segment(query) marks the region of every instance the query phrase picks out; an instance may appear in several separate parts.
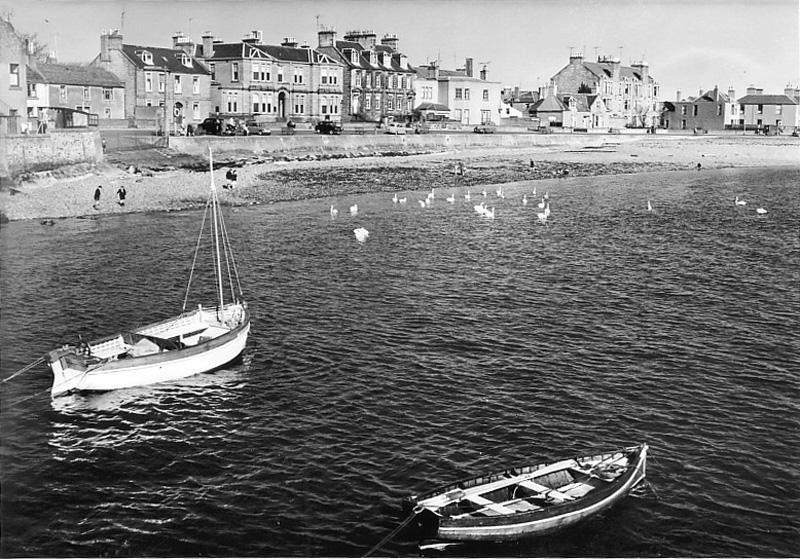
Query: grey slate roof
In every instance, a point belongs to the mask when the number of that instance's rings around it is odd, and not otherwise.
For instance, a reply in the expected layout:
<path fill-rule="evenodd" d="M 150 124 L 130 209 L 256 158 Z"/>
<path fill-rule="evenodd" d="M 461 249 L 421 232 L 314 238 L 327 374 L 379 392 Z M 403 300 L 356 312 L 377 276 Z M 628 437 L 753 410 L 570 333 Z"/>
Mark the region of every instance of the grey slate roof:
<path fill-rule="evenodd" d="M 234 43 L 214 43 L 213 48 L 213 55 L 207 59 L 208 61 L 227 60 L 238 60 L 248 58 L 257 58 L 272 59 L 285 62 L 322 63 L 327 61 L 335 62 L 322 53 L 309 47 L 291 47 L 279 45 L 271 45 L 241 42 Z"/>
<path fill-rule="evenodd" d="M 87 66 L 63 64 L 37 64 L 35 71 L 28 74 L 28 82 L 62 85 L 94 86 L 103 87 L 124 87 L 124 83 L 114 74 L 98 66 Z"/>
<path fill-rule="evenodd" d="M 127 58 L 139 69 L 160 69 L 164 68 L 171 73 L 194 74 L 211 74 L 200 62 L 195 59 L 190 57 L 191 67 L 182 64 L 182 55 L 186 54 L 180 49 L 177 50 L 168 48 L 123 44 L 122 51 Z M 142 58 L 143 51 L 149 51 L 152 55 L 152 65 L 145 64 Z"/>
<path fill-rule="evenodd" d="M 773 95 L 746 95 L 738 100 L 738 104 L 750 104 L 773 105 L 799 105 L 798 101 L 784 94 Z"/>
<path fill-rule="evenodd" d="M 612 64 L 605 62 L 583 62 L 583 66 L 599 77 L 612 77 Z M 633 68 L 624 66 L 620 66 L 620 77 L 625 78 L 634 79 L 638 81 L 642 81 L 642 77 L 640 73 Z M 648 75 L 648 81 L 653 82 L 654 81 L 652 77 Z"/>
<path fill-rule="evenodd" d="M 409 69 L 401 66 L 400 61 L 401 53 L 394 51 L 392 48 L 385 45 L 375 45 L 374 50 L 379 54 L 377 65 L 371 65 L 370 60 L 369 49 L 365 49 L 360 43 L 353 41 L 336 40 L 335 47 L 320 47 L 319 51 L 337 58 L 345 65 L 350 68 L 369 70 L 378 70 L 387 68 L 381 62 L 381 53 L 391 53 L 389 64 L 390 69 L 395 72 L 406 73 L 414 72 L 413 68 Z M 349 55 L 353 49 L 358 53 L 357 62 L 353 63 Z"/>

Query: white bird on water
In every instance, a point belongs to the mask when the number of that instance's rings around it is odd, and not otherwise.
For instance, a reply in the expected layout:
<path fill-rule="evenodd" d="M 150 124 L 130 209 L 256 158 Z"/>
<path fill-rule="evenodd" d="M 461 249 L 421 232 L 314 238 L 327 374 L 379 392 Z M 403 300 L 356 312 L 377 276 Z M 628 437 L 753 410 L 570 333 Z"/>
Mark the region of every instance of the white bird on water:
<path fill-rule="evenodd" d="M 471 192 L 468 191 L 468 193 L 464 195 L 464 198 L 468 201 L 472 200 L 471 199 Z"/>
<path fill-rule="evenodd" d="M 537 194 L 536 187 L 534 187 L 532 193 L 533 196 L 535 197 Z"/>
<path fill-rule="evenodd" d="M 474 210 L 477 214 L 482 215 L 483 215 L 486 210 L 485 206 L 485 202 L 480 203 L 482 204 L 474 205 Z"/>
<path fill-rule="evenodd" d="M 648 200 L 647 203 L 647 211 L 652 211 L 653 209 L 650 200 Z"/>
<path fill-rule="evenodd" d="M 525 194 L 524 193 L 522 202 L 523 206 L 526 206 L 528 201 L 527 199 L 527 195 Z"/>
<path fill-rule="evenodd" d="M 358 242 L 363 243 L 366 241 L 369 236 L 369 232 L 365 228 L 361 227 L 353 230 L 353 231 Z"/>
<path fill-rule="evenodd" d="M 738 194 L 735 198 L 735 205 L 740 206 L 744 206 L 748 203 L 746 201 L 742 200 L 739 199 Z"/>
<path fill-rule="evenodd" d="M 768 213 L 768 211 L 764 208 L 759 207 L 756 210 L 757 213 L 762 215 Z"/>
<path fill-rule="evenodd" d="M 357 204 L 350 206 L 350 211 L 351 215 L 356 215 L 358 212 L 358 208 Z"/>
<path fill-rule="evenodd" d="M 399 200 L 400 205 L 401 204 L 405 204 L 407 202 L 407 198 L 405 197 L 401 198 Z"/>
<path fill-rule="evenodd" d="M 539 210 L 540 209 L 544 209 L 545 205 L 545 202 L 543 197 L 542 200 L 538 205 Z"/>
<path fill-rule="evenodd" d="M 420 207 L 425 208 L 427 203 L 427 200 L 419 200 Z"/>
<path fill-rule="evenodd" d="M 455 195 L 453 194 L 450 194 L 452 195 L 448 197 L 447 196 L 446 201 L 452 204 L 455 202 Z"/>
<path fill-rule="evenodd" d="M 483 213 L 483 216 L 490 219 L 494 219 L 495 217 L 495 208 L 493 207 L 490 209 L 485 209 Z"/>
<path fill-rule="evenodd" d="M 332 218 L 337 216 L 338 214 L 338 209 L 335 208 L 334 205 L 331 205 L 330 208 L 330 213 Z"/>
<path fill-rule="evenodd" d="M 398 202 L 398 198 L 396 193 L 395 193 L 392 199 L 393 203 L 397 203 Z"/>

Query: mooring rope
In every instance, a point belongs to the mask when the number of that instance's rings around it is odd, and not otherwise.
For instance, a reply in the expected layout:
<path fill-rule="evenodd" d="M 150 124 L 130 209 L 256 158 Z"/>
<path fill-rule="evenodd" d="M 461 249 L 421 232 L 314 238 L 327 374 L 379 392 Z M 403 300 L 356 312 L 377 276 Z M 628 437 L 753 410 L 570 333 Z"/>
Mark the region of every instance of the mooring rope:
<path fill-rule="evenodd" d="M 407 518 L 396 528 L 382 540 L 365 554 L 361 557 L 368 557 L 382 547 L 388 542 L 402 530 L 415 518 L 418 513 L 419 512 L 415 509 L 408 518 Z"/>
<path fill-rule="evenodd" d="M 40 357 L 40 358 L 28 365 L 23 368 L 0 382 L 1 385 L 12 379 L 22 374 L 44 362 L 44 357 Z"/>

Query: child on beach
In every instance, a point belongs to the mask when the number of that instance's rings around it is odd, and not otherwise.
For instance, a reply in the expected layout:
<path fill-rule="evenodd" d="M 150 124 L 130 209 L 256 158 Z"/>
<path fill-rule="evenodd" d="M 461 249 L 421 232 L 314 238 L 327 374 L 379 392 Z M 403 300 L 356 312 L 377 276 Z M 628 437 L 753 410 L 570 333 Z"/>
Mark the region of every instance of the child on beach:
<path fill-rule="evenodd" d="M 102 185 L 99 185 L 95 191 L 94 196 L 94 202 L 93 207 L 96 211 L 99 207 L 100 202 Z"/>
<path fill-rule="evenodd" d="M 117 192 L 119 199 L 118 203 L 120 207 L 125 205 L 126 191 L 126 190 L 123 184 L 118 190 Z"/>

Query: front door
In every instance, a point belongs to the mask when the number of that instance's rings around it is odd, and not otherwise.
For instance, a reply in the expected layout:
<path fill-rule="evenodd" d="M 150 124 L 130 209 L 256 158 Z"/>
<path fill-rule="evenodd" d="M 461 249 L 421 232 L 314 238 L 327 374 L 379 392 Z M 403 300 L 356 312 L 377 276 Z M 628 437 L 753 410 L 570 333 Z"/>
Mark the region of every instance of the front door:
<path fill-rule="evenodd" d="M 282 119 L 286 119 L 286 97 L 287 97 L 285 92 L 281 92 L 278 96 L 278 118 Z"/>

